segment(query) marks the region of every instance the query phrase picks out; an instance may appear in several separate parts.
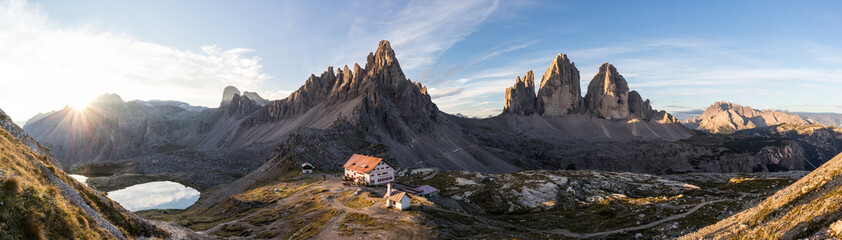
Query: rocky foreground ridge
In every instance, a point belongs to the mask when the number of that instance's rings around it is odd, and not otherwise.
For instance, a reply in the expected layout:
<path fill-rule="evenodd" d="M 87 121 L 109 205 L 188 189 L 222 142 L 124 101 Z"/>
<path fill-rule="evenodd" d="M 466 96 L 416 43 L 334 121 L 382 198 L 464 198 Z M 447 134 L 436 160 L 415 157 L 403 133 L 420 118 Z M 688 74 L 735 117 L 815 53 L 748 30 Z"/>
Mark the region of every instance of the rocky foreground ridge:
<path fill-rule="evenodd" d="M 791 185 L 783 189 L 751 208 L 731 216 L 717 223 L 685 236 L 680 239 L 837 239 L 842 237 L 842 207 L 839 203 L 842 199 L 842 154 L 837 156 Z"/>
<path fill-rule="evenodd" d="M 582 97 L 580 91 L 579 72 L 574 63 L 570 61 L 566 54 L 558 54 L 542 77 L 540 86 L 536 96 L 533 71 L 529 70 L 523 78 L 517 77 L 514 85 L 506 89 L 504 113 L 527 115 L 535 114 L 548 117 L 557 117 L 572 114 L 582 114 L 610 120 L 637 119 L 644 121 L 655 120 L 660 123 L 679 123 L 677 119 L 665 111 L 657 111 L 652 109 L 649 99 L 644 100 L 637 91 L 630 91 L 628 84 L 625 79 L 614 66 L 606 62 L 599 67 L 599 71 L 589 83 L 586 95 Z"/>

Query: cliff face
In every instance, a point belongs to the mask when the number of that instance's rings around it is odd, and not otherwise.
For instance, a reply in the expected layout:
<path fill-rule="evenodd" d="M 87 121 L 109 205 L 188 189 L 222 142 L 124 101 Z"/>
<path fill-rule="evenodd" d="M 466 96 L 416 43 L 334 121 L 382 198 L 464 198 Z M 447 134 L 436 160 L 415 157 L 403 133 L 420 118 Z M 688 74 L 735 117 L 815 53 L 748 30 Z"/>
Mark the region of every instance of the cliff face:
<path fill-rule="evenodd" d="M 544 74 L 537 95 L 537 112 L 544 116 L 562 116 L 567 114 L 579 112 L 583 107 L 580 87 L 579 72 L 575 65 L 568 59 L 566 54 L 558 54 Z"/>
<path fill-rule="evenodd" d="M 503 111 L 505 113 L 512 113 L 524 115 L 530 115 L 535 113 L 536 106 L 537 102 L 534 83 L 533 71 L 528 71 L 526 75 L 521 80 L 521 77 L 517 77 L 515 85 L 506 89 L 505 95 L 506 97 L 506 104 Z"/>
<path fill-rule="evenodd" d="M 601 65 L 597 74 L 593 79 L 588 86 L 588 91 L 584 99 L 588 110 L 595 116 L 610 119 L 627 119 L 629 116 L 629 107 L 628 100 L 629 88 L 627 83 L 623 76 L 619 74 L 614 66 L 606 62 Z"/>
<path fill-rule="evenodd" d="M 531 71 L 523 78 L 518 77 L 514 85 L 506 89 L 505 99 L 506 103 L 503 113 L 519 115 L 530 115 L 534 113 L 546 117 L 559 117 L 572 114 L 581 114 L 598 118 L 612 120 L 628 120 L 635 119 L 645 121 L 666 124 L 681 123 L 676 118 L 664 111 L 659 111 L 652 109 L 649 99 L 644 100 L 638 92 L 629 90 L 628 83 L 612 64 L 605 63 L 600 66 L 599 71 L 589 83 L 586 95 L 582 97 L 580 91 L 579 72 L 575 66 L 565 54 L 559 54 L 553 61 L 544 74 L 537 95 L 535 95 Z"/>

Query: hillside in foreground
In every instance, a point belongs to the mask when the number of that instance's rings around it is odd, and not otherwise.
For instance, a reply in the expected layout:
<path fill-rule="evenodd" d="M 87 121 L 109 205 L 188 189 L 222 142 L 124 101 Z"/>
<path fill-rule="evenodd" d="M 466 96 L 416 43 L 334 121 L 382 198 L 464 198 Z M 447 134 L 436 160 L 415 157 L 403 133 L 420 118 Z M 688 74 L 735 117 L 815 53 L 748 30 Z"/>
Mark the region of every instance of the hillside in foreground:
<path fill-rule="evenodd" d="M 0 239 L 126 239 L 142 237 L 161 238 L 173 237 L 188 238 L 193 234 L 176 230 L 180 228 L 168 224 L 149 222 L 126 210 L 99 192 L 85 186 L 54 166 L 47 156 L 36 153 L 32 149 L 38 149 L 29 146 L 4 129 L 0 129 L 0 193 Z M 164 230 L 156 224 L 173 231 L 176 235 Z"/>
<path fill-rule="evenodd" d="M 715 224 L 683 237 L 685 239 L 829 239 L 842 237 L 842 205 L 838 204 L 842 201 L 842 153 L 788 187 L 783 189 L 751 208 L 729 217 Z"/>

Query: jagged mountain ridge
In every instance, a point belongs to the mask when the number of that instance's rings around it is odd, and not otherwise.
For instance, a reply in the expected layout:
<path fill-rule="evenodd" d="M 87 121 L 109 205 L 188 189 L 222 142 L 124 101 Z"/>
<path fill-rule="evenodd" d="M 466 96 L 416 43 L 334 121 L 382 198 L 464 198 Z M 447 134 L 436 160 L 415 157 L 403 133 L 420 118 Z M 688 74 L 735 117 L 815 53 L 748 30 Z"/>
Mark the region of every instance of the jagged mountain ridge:
<path fill-rule="evenodd" d="M 624 100 L 623 107 L 609 106 L 602 117 L 586 114 L 585 98 L 568 92 L 579 88 L 570 88 L 578 78 L 578 71 L 563 54 L 554 61 L 542 80 L 542 89 L 536 94 L 535 103 L 543 106 L 534 110 L 556 109 L 531 115 L 505 114 L 489 119 L 464 119 L 441 112 L 431 100 L 424 86 L 406 78 L 389 43 L 381 40 L 376 51 L 369 54 L 364 68 L 357 64 L 335 72 L 331 66 L 319 76 L 311 75 L 302 87 L 284 99 L 271 101 L 262 106 L 247 95 L 241 95 L 230 89 L 224 92 L 220 107 L 196 112 L 173 106 L 140 106 L 132 103 L 96 104 L 89 111 L 99 111 L 91 119 L 98 121 L 98 128 L 77 132 L 77 139 L 69 139 L 70 128 L 60 123 L 76 114 L 69 110 L 43 118 L 26 127 L 38 128 L 33 135 L 53 144 L 65 155 L 76 154 L 76 163 L 87 161 L 143 161 L 153 163 L 163 161 L 190 162 L 211 151 L 227 157 L 209 161 L 228 161 L 232 155 L 225 152 L 247 151 L 232 156 L 240 162 L 246 157 L 255 163 L 262 163 L 266 159 L 290 159 L 294 161 L 316 161 L 317 168 L 337 169 L 350 153 L 375 146 L 391 161 L 399 167 L 419 166 L 483 172 L 504 172 L 527 168 L 567 168 L 576 164 L 579 168 L 635 171 L 653 173 L 699 171 L 767 171 L 773 169 L 803 169 L 794 159 L 803 158 L 803 152 L 786 142 L 773 142 L 757 147 L 727 151 L 689 141 L 673 144 L 663 144 L 694 136 L 692 131 L 672 121 L 666 112 L 656 112 L 633 91 L 616 87 L 603 87 L 590 95 L 603 94 L 597 103 Z M 681 149 L 694 151 L 696 155 L 675 155 L 675 164 L 654 163 L 644 153 L 648 151 L 671 154 Z M 607 63 L 596 79 L 618 87 L 621 76 Z M 624 152 L 616 158 L 599 154 L 596 162 L 592 146 L 611 145 Z M 194 168 L 173 164 L 177 171 L 190 171 Z M 274 156 L 265 153 L 273 151 L 299 156 Z M 206 189 L 214 184 L 188 184 Z M 612 111 L 621 116 L 632 117 L 627 119 L 612 118 Z M 143 174 L 155 173 L 153 168 Z M 147 110 L 162 113 L 148 114 Z M 276 149 L 279 144 L 287 149 Z"/>
<path fill-rule="evenodd" d="M 507 88 L 505 96 L 506 104 L 503 110 L 504 114 L 530 115 L 535 114 L 548 117 L 557 117 L 577 113 L 610 120 L 636 119 L 644 121 L 655 120 L 662 123 L 678 123 L 679 121 L 667 112 L 652 109 L 649 99 L 644 100 L 637 91 L 630 91 L 627 81 L 618 72 L 614 66 L 606 62 L 601 65 L 598 72 L 590 82 L 588 86 L 588 91 L 583 98 L 579 90 L 579 71 L 565 54 L 559 54 L 547 69 L 541 81 L 541 85 L 536 96 L 533 74 L 531 70 L 522 78 L 518 76 L 513 86 Z"/>
<path fill-rule="evenodd" d="M 376 52 L 369 54 L 364 69 L 357 64 L 352 71 L 347 67 L 335 73 L 332 67 L 319 76 L 311 75 L 302 87 L 285 99 L 272 101 L 263 106 L 245 95 L 241 96 L 234 91 L 226 91 L 220 108 L 193 112 L 174 107 L 152 106 L 139 106 L 133 103 L 95 104 L 85 112 L 95 116 L 84 121 L 96 121 L 88 126 L 105 126 L 73 131 L 69 125 L 61 122 L 73 122 L 74 110 L 66 109 L 25 126 L 33 129 L 33 135 L 47 143 L 72 164 L 83 162 L 112 161 L 176 149 L 207 151 L 226 149 L 234 150 L 264 144 L 270 149 L 300 128 L 329 129 L 339 121 L 348 122 L 365 133 L 365 141 L 386 145 L 397 164 L 404 166 L 424 165 L 441 167 L 447 169 L 470 169 L 493 172 L 514 170 L 516 167 L 477 147 L 452 124 L 445 120 L 422 85 L 406 79 L 388 41 L 381 41 Z M 77 139 L 70 138 L 70 132 L 77 133 Z"/>

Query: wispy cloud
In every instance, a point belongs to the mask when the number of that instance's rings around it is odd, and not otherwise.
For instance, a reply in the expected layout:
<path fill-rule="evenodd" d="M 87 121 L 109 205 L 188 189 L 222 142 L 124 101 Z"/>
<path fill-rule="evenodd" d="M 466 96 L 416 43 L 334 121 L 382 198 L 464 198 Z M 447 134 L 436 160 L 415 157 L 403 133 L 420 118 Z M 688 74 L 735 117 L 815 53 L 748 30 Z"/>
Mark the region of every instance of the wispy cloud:
<path fill-rule="evenodd" d="M 137 40 L 131 34 L 100 31 L 93 26 L 62 27 L 51 21 L 48 16 L 35 5 L 20 0 L 0 1 L 0 53 L 0 99 L 0 105 L 17 120 L 22 121 L 38 112 L 61 108 L 66 104 L 88 101 L 103 93 L 112 92 L 122 95 L 124 99 L 177 99 L 196 105 L 214 106 L 218 104 L 222 90 L 225 86 L 234 85 L 243 90 L 256 91 L 270 98 L 284 98 L 287 92 L 275 90 L 270 93 L 263 91 L 265 81 L 271 77 L 262 71 L 261 58 L 252 55 L 254 50 L 244 48 L 222 49 L 216 46 L 202 46 L 199 51 L 184 50 Z M 28 104 L 19 104 L 25 100 Z"/>
<path fill-rule="evenodd" d="M 404 70 L 416 70 L 434 63 L 439 56 L 457 42 L 474 32 L 480 24 L 493 12 L 498 8 L 499 1 L 466 0 L 468 1 L 412 1 L 403 7 L 396 10 L 389 4 L 367 6 L 368 14 L 361 14 L 355 19 L 348 32 L 348 44 L 335 55 L 334 62 L 341 63 L 349 63 L 357 61 L 371 51 L 372 44 L 380 40 L 389 40 L 393 48 L 398 52 L 401 65 Z"/>

